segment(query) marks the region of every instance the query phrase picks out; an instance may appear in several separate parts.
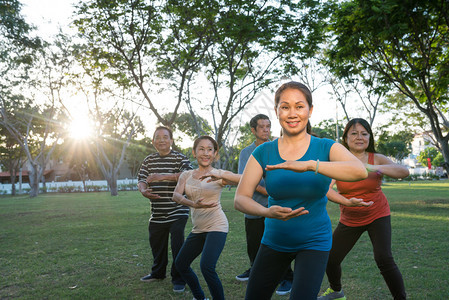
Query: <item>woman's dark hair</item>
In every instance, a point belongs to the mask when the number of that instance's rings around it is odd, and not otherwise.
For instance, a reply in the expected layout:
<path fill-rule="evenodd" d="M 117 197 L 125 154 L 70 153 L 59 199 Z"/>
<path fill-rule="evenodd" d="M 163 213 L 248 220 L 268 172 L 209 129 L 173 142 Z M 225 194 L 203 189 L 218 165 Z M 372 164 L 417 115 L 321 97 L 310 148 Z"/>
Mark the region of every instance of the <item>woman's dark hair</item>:
<path fill-rule="evenodd" d="M 196 151 L 196 147 L 197 148 L 200 141 L 203 140 L 210 140 L 213 145 L 215 153 L 216 152 L 218 152 L 219 146 L 218 148 L 218 144 L 215 140 L 215 139 L 209 136 L 205 135 L 204 135 L 202 136 L 201 136 L 196 139 L 195 139 L 193 147 L 193 151 Z"/>
<path fill-rule="evenodd" d="M 343 133 L 342 138 L 342 145 L 343 145 L 349 150 L 350 150 L 348 145 L 346 141 L 348 133 L 352 126 L 356 124 L 358 124 L 362 125 L 369 134 L 369 143 L 367 148 L 366 151 L 369 152 L 375 153 L 375 146 L 373 134 L 371 127 L 367 121 L 365 119 L 361 118 L 354 118 L 349 121 L 346 126 Z"/>
<path fill-rule="evenodd" d="M 285 83 L 280 86 L 275 93 L 275 105 L 276 109 L 279 103 L 280 99 L 280 98 L 283 92 L 288 89 L 295 89 L 299 91 L 304 95 L 309 106 L 309 108 L 312 108 L 313 104 L 312 98 L 312 94 L 307 86 L 299 82 L 294 81 L 290 81 L 290 82 Z M 312 128 L 310 122 L 308 121 L 306 129 L 307 133 L 312 134 Z"/>

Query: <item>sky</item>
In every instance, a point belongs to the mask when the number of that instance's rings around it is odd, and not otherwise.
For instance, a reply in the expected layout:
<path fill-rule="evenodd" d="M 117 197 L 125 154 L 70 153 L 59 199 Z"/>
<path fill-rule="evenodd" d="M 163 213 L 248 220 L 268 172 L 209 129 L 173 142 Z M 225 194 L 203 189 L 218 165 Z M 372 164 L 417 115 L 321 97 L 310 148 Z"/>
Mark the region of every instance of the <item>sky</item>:
<path fill-rule="evenodd" d="M 73 8 L 72 4 L 78 1 L 66 0 L 19 0 L 22 4 L 22 13 L 24 16 L 26 21 L 38 27 L 39 34 L 43 37 L 50 37 L 58 32 L 58 26 L 60 26 L 66 31 L 69 27 L 69 23 L 71 19 Z"/>
<path fill-rule="evenodd" d="M 57 33 L 60 26 L 65 31 L 70 30 L 70 23 L 73 10 L 73 3 L 79 2 L 75 0 L 19 0 L 23 5 L 22 12 L 27 22 L 32 24 L 38 28 L 38 34 L 45 39 L 49 39 Z M 273 92 L 268 90 L 259 94 L 253 102 L 249 105 L 236 122 L 242 122 L 242 124 L 250 120 L 252 116 L 258 113 L 263 113 L 269 116 L 272 121 L 272 131 L 274 136 L 279 136 L 280 126 L 276 120 L 273 107 L 273 101 L 274 97 Z M 336 115 L 336 105 L 334 100 L 330 100 L 329 95 L 329 91 L 325 88 L 321 88 L 313 93 L 314 109 L 311 119 L 311 124 L 314 125 L 325 119 L 335 119 Z M 85 113 L 82 107 L 74 107 L 74 112 L 79 111 L 80 115 Z M 339 118 L 344 115 L 342 112 L 338 112 Z M 81 105 L 81 101 L 73 101 Z"/>

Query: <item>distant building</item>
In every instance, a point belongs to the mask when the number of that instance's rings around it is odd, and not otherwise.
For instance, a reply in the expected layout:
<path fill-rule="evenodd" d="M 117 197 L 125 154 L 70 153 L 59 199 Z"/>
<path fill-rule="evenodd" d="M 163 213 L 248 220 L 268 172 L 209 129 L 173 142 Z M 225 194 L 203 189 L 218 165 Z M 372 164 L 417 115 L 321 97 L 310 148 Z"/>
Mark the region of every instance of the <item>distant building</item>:
<path fill-rule="evenodd" d="M 424 167 L 416 160 L 421 152 L 425 149 L 429 147 L 434 147 L 434 142 L 433 135 L 432 131 L 426 131 L 424 132 L 415 134 L 413 141 L 411 143 L 411 152 L 408 157 L 406 157 L 403 161 L 403 163 L 411 168 L 420 168 Z"/>

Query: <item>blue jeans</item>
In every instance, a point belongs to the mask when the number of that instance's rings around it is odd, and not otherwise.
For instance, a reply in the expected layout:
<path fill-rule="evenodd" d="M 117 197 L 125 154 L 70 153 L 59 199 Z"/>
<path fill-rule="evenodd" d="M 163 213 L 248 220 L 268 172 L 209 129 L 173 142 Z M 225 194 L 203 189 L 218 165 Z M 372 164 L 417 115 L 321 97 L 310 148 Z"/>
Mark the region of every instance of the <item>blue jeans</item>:
<path fill-rule="evenodd" d="M 224 299 L 224 290 L 218 275 L 215 270 L 218 259 L 224 247 L 227 235 L 225 232 L 207 232 L 205 233 L 190 233 L 180 251 L 175 261 L 176 267 L 180 274 L 191 290 L 193 295 L 197 299 L 204 299 L 205 295 L 201 287 L 197 276 L 190 266 L 193 261 L 202 253 L 200 264 L 201 271 L 208 286 L 211 295 L 214 300 Z"/>
<path fill-rule="evenodd" d="M 307 250 L 302 250 L 295 252 L 282 252 L 276 251 L 263 244 L 260 247 L 250 273 L 245 299 L 250 300 L 255 300 L 270 299 L 277 285 L 291 263 L 294 259 L 294 268 L 292 288 L 290 295 L 290 299 L 307 300 L 316 300 L 318 295 L 326 267 L 329 251 Z"/>

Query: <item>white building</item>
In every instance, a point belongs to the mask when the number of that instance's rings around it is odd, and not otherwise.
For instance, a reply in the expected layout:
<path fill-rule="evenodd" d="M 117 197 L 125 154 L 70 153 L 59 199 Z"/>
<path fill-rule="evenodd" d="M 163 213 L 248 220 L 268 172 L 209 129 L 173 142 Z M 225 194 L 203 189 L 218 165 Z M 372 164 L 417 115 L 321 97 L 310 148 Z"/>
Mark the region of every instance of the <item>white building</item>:
<path fill-rule="evenodd" d="M 425 149 L 429 147 L 434 147 L 434 143 L 433 134 L 431 131 L 426 131 L 424 132 L 415 134 L 414 138 L 411 144 L 411 152 L 408 157 L 403 160 L 404 164 L 411 168 L 423 168 L 423 167 L 417 160 L 417 158 L 421 152 Z"/>

